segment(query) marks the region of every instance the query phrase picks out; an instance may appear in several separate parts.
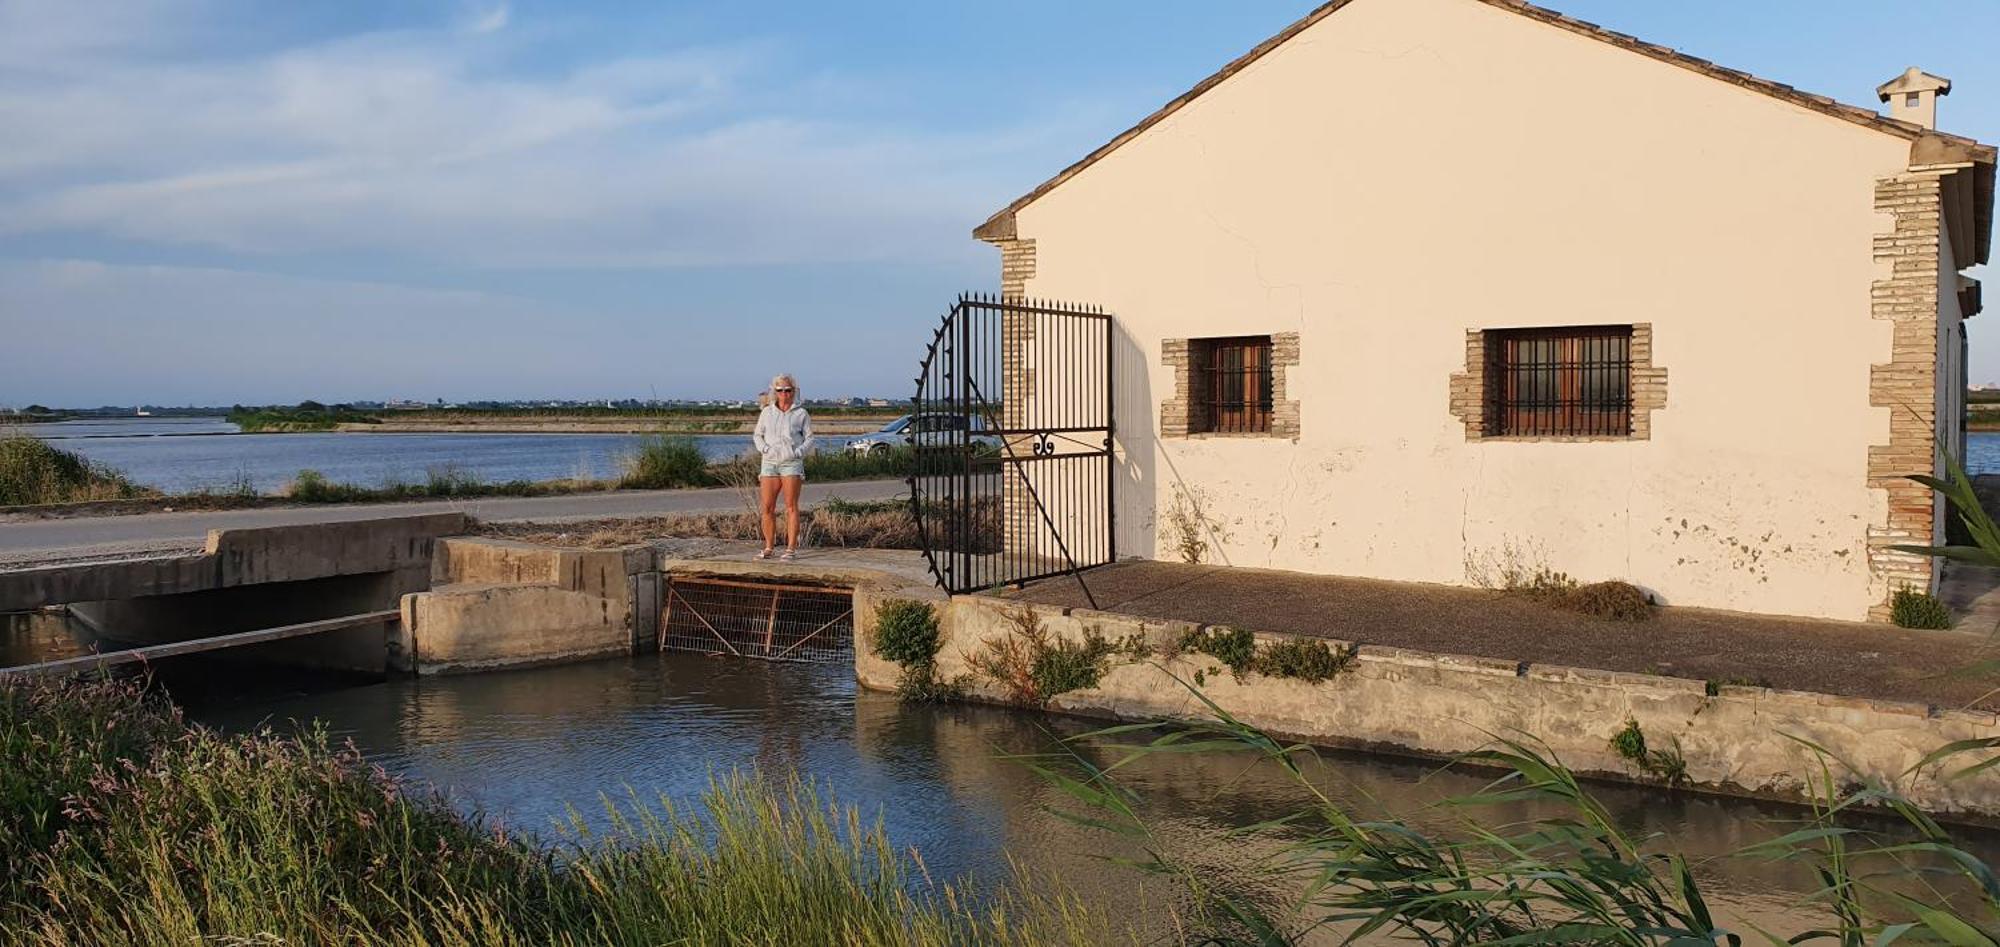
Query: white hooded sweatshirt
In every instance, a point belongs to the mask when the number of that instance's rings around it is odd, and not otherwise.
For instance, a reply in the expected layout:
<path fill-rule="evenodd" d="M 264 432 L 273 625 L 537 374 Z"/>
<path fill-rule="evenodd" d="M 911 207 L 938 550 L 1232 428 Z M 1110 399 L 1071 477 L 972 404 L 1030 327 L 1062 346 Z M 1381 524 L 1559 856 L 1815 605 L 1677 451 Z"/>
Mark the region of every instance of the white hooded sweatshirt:
<path fill-rule="evenodd" d="M 763 407 L 753 432 L 753 443 L 764 462 L 777 464 L 800 460 L 811 450 L 813 439 L 809 415 L 804 407 L 796 405 L 788 411 L 783 411 L 774 404 Z"/>

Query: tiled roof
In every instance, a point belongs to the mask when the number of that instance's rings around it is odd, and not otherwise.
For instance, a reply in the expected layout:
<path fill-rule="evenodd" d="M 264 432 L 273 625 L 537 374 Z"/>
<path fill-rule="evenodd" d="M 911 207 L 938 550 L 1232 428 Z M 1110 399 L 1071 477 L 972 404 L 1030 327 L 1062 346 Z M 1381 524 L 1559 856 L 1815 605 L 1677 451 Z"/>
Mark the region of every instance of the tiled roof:
<path fill-rule="evenodd" d="M 1775 98 L 1914 142 L 1913 159 L 1931 156 L 1925 163 L 1976 163 L 1986 165 L 1981 176 L 1978 259 L 1985 260 L 1990 248 L 1994 146 L 1887 117 L 1872 111 L 1723 66 L 1519 0 L 1479 0 L 1477 1 Z M 1138 123 L 1004 208 L 973 231 L 980 239 L 1005 239 L 1013 234 L 1015 213 L 1319 21 L 1341 10 L 1355 0 L 1330 0 L 1199 83 Z"/>

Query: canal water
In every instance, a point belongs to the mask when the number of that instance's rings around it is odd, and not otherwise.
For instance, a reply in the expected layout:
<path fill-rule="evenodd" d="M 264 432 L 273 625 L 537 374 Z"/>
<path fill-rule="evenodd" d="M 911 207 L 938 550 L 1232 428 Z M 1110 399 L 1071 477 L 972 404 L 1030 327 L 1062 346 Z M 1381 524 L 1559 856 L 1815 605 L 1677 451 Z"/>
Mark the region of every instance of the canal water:
<path fill-rule="evenodd" d="M 232 731 L 318 719 L 391 771 L 434 786 L 465 810 L 483 812 L 517 830 L 549 831 L 574 809 L 602 825 L 601 796 L 696 800 L 713 776 L 736 771 L 806 774 L 869 817 L 880 817 L 897 845 L 917 851 L 933 878 L 1004 882 L 1015 863 L 1031 878 L 1055 877 L 1125 920 L 1159 931 L 1180 889 L 1107 860 L 1139 854 L 1121 839 L 1065 820 L 1066 798 L 1030 772 L 1022 757 L 1060 751 L 1058 740 L 1098 726 L 1089 722 L 997 708 L 904 706 L 892 697 L 858 690 L 846 665 L 781 664 L 668 654 L 525 671 L 420 679 L 197 705 L 194 718 Z M 1792 934 L 1816 920 L 1795 904 L 1816 882 L 1804 867 L 1718 857 L 1795 828 L 1802 811 L 1775 804 L 1612 786 L 1595 790 L 1627 832 L 1689 854 L 1723 914 Z M 1245 890 L 1272 894 L 1266 878 L 1225 871 L 1273 848 L 1234 836 L 1231 831 L 1293 811 L 1305 802 L 1300 788 L 1243 754 L 1162 755 L 1122 770 L 1125 780 L 1144 800 L 1140 810 L 1173 856 L 1232 876 Z M 1473 815 L 1490 825 L 1557 812 L 1529 803 L 1469 811 L 1445 803 L 1484 786 L 1485 776 L 1381 757 L 1328 752 L 1308 768 L 1320 788 L 1358 814 L 1397 814 L 1428 830 L 1451 834 Z M 1112 758 L 1102 749 L 1081 752 L 1101 764 Z M 1982 834 L 1980 844 L 1989 856 L 2000 849 Z"/>
<path fill-rule="evenodd" d="M 263 494 L 281 490 L 303 469 L 317 470 L 333 482 L 371 486 L 423 482 L 431 473 L 448 471 L 490 482 L 571 478 L 603 479 L 618 476 L 623 458 L 635 452 L 644 434 L 359 433 L 240 434 L 234 424 L 215 418 L 149 419 L 88 420 L 31 425 L 26 430 L 60 448 L 118 470 L 137 483 L 172 493 L 230 490 L 241 479 Z M 727 459 L 752 449 L 748 435 L 695 435 L 694 439 L 709 460 Z M 836 435 L 815 438 L 820 450 L 838 450 L 853 437 Z"/>

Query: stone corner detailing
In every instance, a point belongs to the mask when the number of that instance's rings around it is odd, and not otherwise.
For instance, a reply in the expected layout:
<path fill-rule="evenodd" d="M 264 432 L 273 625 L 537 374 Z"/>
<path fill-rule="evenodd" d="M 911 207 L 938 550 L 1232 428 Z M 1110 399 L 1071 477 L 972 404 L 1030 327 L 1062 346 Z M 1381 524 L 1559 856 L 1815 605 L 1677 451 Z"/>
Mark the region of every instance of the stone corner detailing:
<path fill-rule="evenodd" d="M 1159 436 L 1166 438 L 1186 438 L 1209 429 L 1212 423 L 1206 402 L 1195 396 L 1194 370 L 1205 357 L 1205 345 L 1209 339 L 1162 339 L 1161 346 L 1161 363 L 1173 372 L 1173 396 L 1160 404 Z M 1272 402 L 1270 428 L 1265 437 L 1297 441 L 1301 435 L 1301 404 L 1291 397 L 1291 372 L 1300 365 L 1301 339 L 1299 332 L 1271 333 Z"/>
<path fill-rule="evenodd" d="M 1886 494 L 1886 519 L 1868 528 L 1867 541 L 1871 578 L 1871 619 L 1888 620 L 1893 593 L 1906 587 L 1928 592 L 1935 587 L 1936 563 L 1929 558 L 1895 550 L 1896 545 L 1931 545 L 1936 538 L 1935 499 L 1928 487 L 1907 479 L 1910 474 L 1934 474 L 1936 467 L 1939 280 L 1943 214 L 1941 175 L 1917 171 L 1876 181 L 1875 209 L 1894 218 L 1893 229 L 1874 238 L 1874 258 L 1888 276 L 1872 284 L 1872 317 L 1892 323 L 1891 360 L 1871 366 L 1869 405 L 1889 410 L 1887 443 L 1868 447 L 1867 485 Z"/>

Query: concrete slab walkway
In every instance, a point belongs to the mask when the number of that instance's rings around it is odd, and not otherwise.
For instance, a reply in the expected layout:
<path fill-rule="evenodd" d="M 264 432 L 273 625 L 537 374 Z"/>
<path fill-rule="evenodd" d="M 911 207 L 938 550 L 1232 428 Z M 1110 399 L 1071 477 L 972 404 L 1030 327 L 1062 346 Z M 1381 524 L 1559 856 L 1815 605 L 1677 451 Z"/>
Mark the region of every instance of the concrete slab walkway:
<path fill-rule="evenodd" d="M 1977 662 L 2000 659 L 2000 641 L 1991 636 L 1956 632 L 1922 632 L 1869 624 L 1769 617 L 1689 608 L 1658 609 L 1650 622 L 1621 623 L 1555 610 L 1520 597 L 1494 591 L 1227 567 L 1127 561 L 1084 574 L 1100 611 L 1238 627 L 1256 631 L 1310 635 L 1435 653 L 1653 674 L 1699 680 L 1961 707 L 2000 709 L 2000 672 L 1966 673 Z M 1052 579 L 998 595 L 1072 607 L 1088 607 L 1075 579 Z"/>

